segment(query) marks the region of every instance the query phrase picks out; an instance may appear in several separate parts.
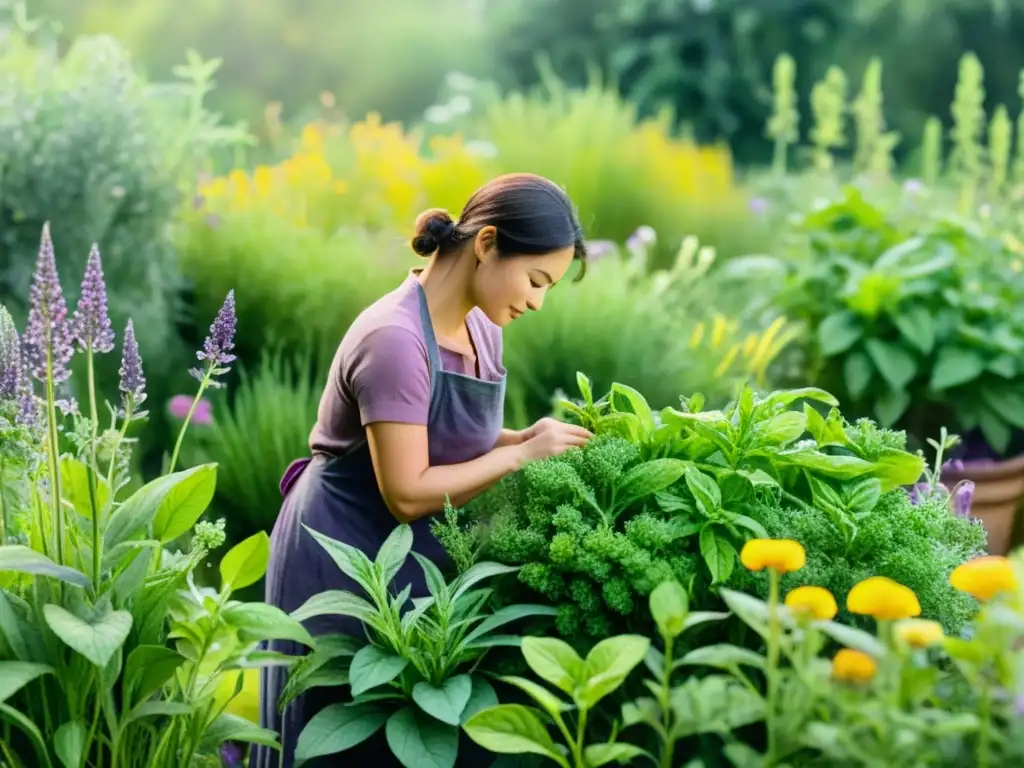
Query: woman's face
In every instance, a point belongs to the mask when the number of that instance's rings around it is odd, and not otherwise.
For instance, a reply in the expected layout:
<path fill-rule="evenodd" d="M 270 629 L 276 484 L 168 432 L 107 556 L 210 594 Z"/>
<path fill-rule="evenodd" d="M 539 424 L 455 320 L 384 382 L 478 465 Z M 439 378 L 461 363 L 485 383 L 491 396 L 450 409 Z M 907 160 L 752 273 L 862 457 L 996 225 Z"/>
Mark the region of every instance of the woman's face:
<path fill-rule="evenodd" d="M 497 325 L 503 327 L 529 311 L 540 311 L 549 288 L 563 279 L 573 261 L 574 247 L 569 247 L 541 255 L 515 255 L 499 256 L 493 237 L 484 239 L 483 245 L 479 234 L 476 243 L 477 266 L 473 280 L 473 302 Z"/>

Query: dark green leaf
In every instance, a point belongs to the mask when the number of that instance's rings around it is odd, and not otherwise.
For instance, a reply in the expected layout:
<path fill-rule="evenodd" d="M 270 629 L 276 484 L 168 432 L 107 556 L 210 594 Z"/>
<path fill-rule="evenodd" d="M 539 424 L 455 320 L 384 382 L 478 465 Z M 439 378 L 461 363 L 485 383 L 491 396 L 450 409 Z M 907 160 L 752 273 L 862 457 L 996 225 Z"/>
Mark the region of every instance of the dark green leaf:
<path fill-rule="evenodd" d="M 716 533 L 714 526 L 708 525 L 701 532 L 699 541 L 701 553 L 711 574 L 713 584 L 721 583 L 727 581 L 735 566 L 736 552 L 732 544 L 725 538 Z"/>
<path fill-rule="evenodd" d="M 857 519 L 861 518 L 871 513 L 877 504 L 882 494 L 882 483 L 877 477 L 865 477 L 853 481 L 845 485 L 843 490 L 846 501 L 846 510 Z"/>
<path fill-rule="evenodd" d="M 184 531 L 192 526 L 206 508 L 201 502 L 209 504 L 216 484 L 216 465 L 204 464 L 182 471 L 162 476 L 143 486 L 124 502 L 109 518 L 104 535 L 104 547 L 108 550 L 132 538 L 160 516 L 160 528 L 163 533 L 171 532 L 180 527 L 180 522 L 194 517 Z M 154 539 L 158 537 L 154 530 Z"/>
<path fill-rule="evenodd" d="M 636 390 L 623 384 L 617 383 L 613 383 L 611 389 L 613 393 L 622 397 L 628 402 L 632 411 L 639 419 L 641 423 L 646 430 L 653 430 L 655 425 L 653 414 L 649 405 L 644 397 Z"/>
<path fill-rule="evenodd" d="M 702 515 L 710 518 L 721 506 L 721 494 L 717 483 L 710 477 L 691 465 L 685 465 L 685 483 L 693 496 Z"/>
<path fill-rule="evenodd" d="M 53 673 L 53 668 L 47 665 L 20 661 L 0 661 L 0 703 L 5 702 L 20 689 L 40 676 Z"/>
<path fill-rule="evenodd" d="M 985 360 L 979 352 L 967 348 L 952 346 L 944 346 L 938 351 L 930 383 L 930 388 L 938 392 L 962 385 L 975 379 L 983 373 L 985 368 Z"/>
<path fill-rule="evenodd" d="M 465 724 L 467 720 L 478 712 L 499 705 L 499 700 L 493 688 L 485 678 L 475 673 L 472 677 L 472 688 L 469 700 L 465 706 L 461 718 L 461 724 Z"/>
<path fill-rule="evenodd" d="M 845 357 L 843 364 L 843 373 L 846 386 L 851 398 L 858 399 L 863 397 L 870 385 L 874 369 L 868 356 L 862 352 L 856 351 Z"/>
<path fill-rule="evenodd" d="M 0 572 L 8 571 L 50 577 L 76 586 L 85 587 L 89 585 L 89 579 L 81 572 L 69 567 L 59 565 L 41 553 L 22 545 L 5 545 L 0 547 Z"/>
<path fill-rule="evenodd" d="M 815 451 L 797 449 L 780 452 L 773 457 L 777 463 L 784 463 L 803 468 L 821 474 L 839 479 L 850 479 L 872 471 L 872 464 L 862 459 L 851 456 L 825 454 Z"/>
<path fill-rule="evenodd" d="M 1024 395 L 1016 389 L 1003 386 L 999 388 L 987 387 L 981 393 L 983 402 L 994 412 L 999 414 L 1002 419 L 1018 429 L 1024 429 Z"/>
<path fill-rule="evenodd" d="M 1012 379 L 1016 377 L 1017 373 L 1017 362 L 1014 356 L 1006 354 L 998 357 L 990 361 L 987 367 L 987 370 L 1005 379 Z"/>
<path fill-rule="evenodd" d="M 1004 455 L 1008 450 L 1012 434 L 1010 427 L 1000 415 L 985 407 L 979 415 L 979 424 L 983 437 L 988 444 L 998 455 Z"/>
<path fill-rule="evenodd" d="M 417 682 L 412 691 L 412 699 L 424 712 L 442 722 L 457 726 L 461 723 L 461 715 L 469 700 L 472 689 L 472 680 L 468 674 L 461 674 L 445 680 L 440 687 L 436 687 L 425 681 Z"/>
<path fill-rule="evenodd" d="M 181 665 L 185 662 L 185 658 L 171 649 L 164 646 L 152 645 L 139 645 L 132 649 L 127 658 L 125 666 L 124 686 L 126 703 L 130 706 L 137 702 L 146 700 L 166 684 Z"/>
<path fill-rule="evenodd" d="M 470 645 L 478 641 L 492 631 L 509 623 L 523 618 L 539 616 L 557 616 L 557 610 L 551 606 L 527 604 L 513 604 L 502 608 L 487 617 L 466 636 L 465 643 Z"/>
<path fill-rule="evenodd" d="M 798 411 L 789 411 L 780 413 L 757 425 L 755 432 L 757 447 L 772 446 L 783 447 L 800 438 L 806 430 L 806 416 Z"/>
<path fill-rule="evenodd" d="M 126 611 L 116 611 L 100 614 L 89 621 L 84 620 L 56 604 L 45 604 L 43 608 L 44 617 L 49 627 L 64 643 L 99 667 L 104 667 L 121 647 L 127 638 L 132 626 L 132 614 Z"/>
<path fill-rule="evenodd" d="M 904 338 L 924 355 L 930 354 L 935 344 L 935 331 L 932 315 L 922 307 L 914 307 L 904 312 L 899 312 L 893 316 L 893 321 Z"/>
<path fill-rule="evenodd" d="M 397 712 L 388 719 L 386 726 L 387 742 L 393 754 L 405 768 L 453 768 L 457 759 L 459 732 L 457 727 L 446 725 L 423 715 L 410 707 L 405 707 Z"/>
<path fill-rule="evenodd" d="M 860 321 L 851 312 L 843 311 L 828 315 L 821 323 L 818 328 L 817 337 L 820 350 L 825 357 L 831 357 L 846 351 L 861 338 L 863 331 Z"/>
<path fill-rule="evenodd" d="M 320 544 L 343 573 L 358 583 L 366 592 L 371 594 L 375 592 L 376 574 L 372 563 L 364 553 L 354 547 L 326 536 L 304 525 L 302 526 Z"/>
<path fill-rule="evenodd" d="M 875 414 L 880 426 L 887 427 L 893 426 L 905 412 L 911 401 L 911 395 L 905 390 L 894 390 L 890 389 L 881 395 L 875 402 Z"/>
<path fill-rule="evenodd" d="M 615 497 L 620 508 L 624 508 L 639 499 L 650 496 L 669 487 L 681 478 L 689 465 L 686 461 L 666 458 L 647 461 L 633 467 L 624 474 L 616 484 Z"/>
<path fill-rule="evenodd" d="M 180 476 L 161 498 L 153 517 L 152 525 L 153 537 L 165 544 L 171 542 L 191 530 L 209 506 L 216 488 L 217 464 L 204 464 L 176 474 Z"/>
<path fill-rule="evenodd" d="M 893 390 L 903 390 L 911 381 L 917 372 L 917 364 L 913 356 L 900 346 L 872 338 L 865 341 L 865 348 L 875 367 Z"/>
<path fill-rule="evenodd" d="M 397 677 L 405 668 L 408 664 L 407 660 L 386 652 L 374 646 L 366 646 L 356 653 L 352 661 L 349 672 L 352 696 L 357 696 L 366 691 L 389 682 Z"/>
<path fill-rule="evenodd" d="M 315 617 L 325 615 L 333 615 L 350 616 L 364 622 L 371 622 L 377 614 L 376 610 L 368 601 L 349 592 L 338 590 L 329 590 L 315 595 L 308 600 L 291 614 L 292 618 L 303 622 Z"/>
<path fill-rule="evenodd" d="M 296 762 L 303 762 L 318 757 L 335 754 L 349 749 L 365 741 L 380 729 L 389 717 L 387 711 L 372 704 L 339 704 L 329 705 L 311 718 L 298 737 L 295 755 Z"/>
<path fill-rule="evenodd" d="M 411 550 L 413 542 L 413 534 L 411 528 L 407 525 L 399 525 L 394 529 L 381 546 L 375 561 L 375 566 L 378 570 L 382 584 L 388 585 L 399 571 Z"/>
<path fill-rule="evenodd" d="M 79 768 L 82 764 L 86 746 L 87 732 L 87 727 L 84 721 L 79 719 L 66 722 L 60 726 L 53 735 L 53 742 L 54 750 L 62 764 L 67 768 Z"/>

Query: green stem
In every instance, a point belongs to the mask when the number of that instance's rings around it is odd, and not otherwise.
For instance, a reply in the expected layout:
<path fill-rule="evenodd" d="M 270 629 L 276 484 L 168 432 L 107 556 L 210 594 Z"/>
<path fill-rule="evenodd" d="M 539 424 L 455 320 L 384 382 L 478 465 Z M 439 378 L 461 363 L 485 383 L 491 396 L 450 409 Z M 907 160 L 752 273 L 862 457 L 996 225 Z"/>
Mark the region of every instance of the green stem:
<path fill-rule="evenodd" d="M 131 422 L 135 404 L 133 395 L 130 394 L 125 397 L 125 417 L 112 450 L 108 471 L 107 483 L 111 494 L 111 502 L 113 502 L 115 494 L 114 485 L 114 472 L 116 467 L 117 455 L 119 451 L 126 434 L 128 427 Z"/>
<path fill-rule="evenodd" d="M 571 744 L 575 764 L 575 768 L 587 768 L 584 758 L 585 731 L 587 719 L 587 713 L 586 709 L 580 709 L 577 728 L 577 736 L 575 742 Z"/>
<path fill-rule="evenodd" d="M 778 747 L 775 720 L 778 690 L 778 669 L 780 650 L 780 627 L 778 611 L 780 576 L 777 570 L 769 569 L 770 582 L 769 605 L 769 632 L 767 654 L 767 702 L 766 721 L 768 741 L 768 748 L 764 764 L 769 768 L 774 765 L 777 758 Z"/>
<path fill-rule="evenodd" d="M 977 768 L 988 768 L 990 755 L 991 707 L 992 702 L 991 687 L 987 679 L 983 681 L 979 706 L 979 712 L 980 720 L 977 744 L 976 764 Z"/>
<path fill-rule="evenodd" d="M 56 563 L 64 565 L 64 531 L 63 510 L 61 504 L 61 491 L 59 453 L 59 443 L 56 419 L 55 390 L 53 375 L 53 363 L 52 350 L 47 350 L 47 378 L 46 385 L 47 397 L 49 456 L 51 480 L 51 501 L 54 518 Z"/>
<path fill-rule="evenodd" d="M 196 395 L 192 402 L 185 419 L 179 431 L 171 458 L 167 474 L 173 473 L 177 462 L 184 436 L 200 401 L 209 383 L 212 367 L 210 366 L 200 383 L 200 385 Z"/>
<path fill-rule="evenodd" d="M 5 499 L 4 489 L 6 487 L 4 482 L 5 468 L 5 462 L 0 457 L 0 545 L 4 545 L 8 543 L 9 530 L 9 522 L 8 511 Z"/>
<path fill-rule="evenodd" d="M 661 763 L 662 768 L 672 768 L 674 753 L 674 740 L 672 736 L 672 708 L 670 702 L 672 659 L 674 638 L 670 636 L 664 636 L 665 648 L 660 701 L 664 733 L 664 744 Z"/>
<path fill-rule="evenodd" d="M 100 512 L 98 505 L 98 477 L 99 473 L 97 456 L 98 422 L 93 352 L 91 342 L 86 349 L 91 428 L 89 490 L 90 501 L 92 516 L 92 564 L 94 591 L 98 594 L 100 585 L 101 567 Z"/>

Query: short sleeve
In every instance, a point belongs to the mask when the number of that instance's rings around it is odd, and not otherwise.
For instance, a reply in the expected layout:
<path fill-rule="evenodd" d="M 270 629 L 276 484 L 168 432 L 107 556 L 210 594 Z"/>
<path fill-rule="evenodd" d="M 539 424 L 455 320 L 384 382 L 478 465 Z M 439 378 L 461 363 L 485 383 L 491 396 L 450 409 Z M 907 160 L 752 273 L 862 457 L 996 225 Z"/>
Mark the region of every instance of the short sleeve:
<path fill-rule="evenodd" d="M 424 341 L 406 328 L 395 326 L 383 326 L 371 330 L 354 348 L 348 361 L 346 379 L 352 396 L 358 405 L 362 426 L 377 422 L 389 422 L 426 425 L 428 421 L 430 398 L 430 379 Z"/>

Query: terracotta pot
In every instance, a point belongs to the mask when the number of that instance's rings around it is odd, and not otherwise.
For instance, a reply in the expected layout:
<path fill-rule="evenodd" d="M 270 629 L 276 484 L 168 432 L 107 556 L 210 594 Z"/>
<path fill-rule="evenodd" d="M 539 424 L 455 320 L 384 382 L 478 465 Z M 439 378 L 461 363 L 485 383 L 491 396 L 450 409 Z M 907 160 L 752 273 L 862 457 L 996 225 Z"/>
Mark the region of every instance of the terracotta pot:
<path fill-rule="evenodd" d="M 1006 554 L 1011 546 L 1014 525 L 1018 507 L 1024 498 L 1024 455 L 1003 461 L 965 461 L 962 470 L 943 469 L 941 482 L 951 489 L 961 480 L 972 480 L 976 487 L 970 514 L 982 521 L 988 536 L 988 547 L 991 554 Z"/>

